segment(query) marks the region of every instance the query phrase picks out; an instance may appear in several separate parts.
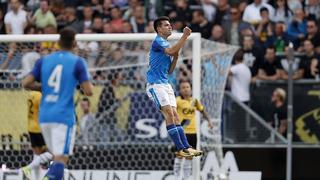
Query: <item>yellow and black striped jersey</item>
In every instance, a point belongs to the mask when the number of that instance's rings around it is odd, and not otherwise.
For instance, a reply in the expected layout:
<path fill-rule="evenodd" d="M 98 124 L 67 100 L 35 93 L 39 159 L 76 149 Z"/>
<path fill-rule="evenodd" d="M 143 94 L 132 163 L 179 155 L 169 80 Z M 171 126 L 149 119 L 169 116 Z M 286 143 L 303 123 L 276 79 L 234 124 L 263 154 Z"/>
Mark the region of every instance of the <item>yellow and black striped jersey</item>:
<path fill-rule="evenodd" d="M 36 91 L 30 91 L 28 97 L 28 131 L 34 133 L 41 133 L 41 128 L 40 130 L 39 122 L 38 117 L 39 119 L 38 113 L 39 115 L 39 109 L 40 105 L 41 97 L 42 96 L 40 92 Z"/>
<path fill-rule="evenodd" d="M 184 126 L 185 133 L 188 134 L 195 134 L 196 132 L 196 122 L 195 111 L 197 110 L 201 112 L 204 110 L 204 107 L 199 100 L 193 98 L 185 99 L 184 99 L 180 96 L 179 95 L 176 99 L 177 103 L 177 111 L 180 121 L 186 120 L 189 121 L 187 125 Z"/>

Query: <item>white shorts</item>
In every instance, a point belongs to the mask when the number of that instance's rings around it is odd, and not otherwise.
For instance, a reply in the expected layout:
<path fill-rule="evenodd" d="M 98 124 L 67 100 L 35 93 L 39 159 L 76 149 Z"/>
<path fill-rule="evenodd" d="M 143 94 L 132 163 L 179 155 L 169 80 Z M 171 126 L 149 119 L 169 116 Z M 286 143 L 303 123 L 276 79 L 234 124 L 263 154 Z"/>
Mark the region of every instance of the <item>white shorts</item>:
<path fill-rule="evenodd" d="M 161 107 L 169 105 L 174 107 L 178 106 L 176 104 L 176 100 L 173 89 L 172 88 L 170 84 L 148 84 L 146 89 L 148 97 L 154 102 L 158 109 L 161 109 Z"/>
<path fill-rule="evenodd" d="M 44 138 L 46 144 L 50 152 L 54 155 L 72 155 L 75 139 L 76 126 L 68 126 L 64 124 L 58 123 L 41 123 L 40 126 L 41 126 L 42 134 Z"/>

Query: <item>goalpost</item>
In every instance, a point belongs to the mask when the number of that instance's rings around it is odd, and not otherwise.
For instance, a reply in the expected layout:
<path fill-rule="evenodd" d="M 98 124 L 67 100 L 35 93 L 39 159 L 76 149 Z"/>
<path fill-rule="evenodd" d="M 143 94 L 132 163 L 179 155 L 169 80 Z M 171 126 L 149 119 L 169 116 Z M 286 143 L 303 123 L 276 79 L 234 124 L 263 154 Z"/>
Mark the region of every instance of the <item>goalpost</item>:
<path fill-rule="evenodd" d="M 148 49 L 156 34 L 77 34 L 76 39 L 79 47 L 74 52 L 87 60 L 93 80 L 96 86 L 94 91 L 96 95 L 89 99 L 91 103 L 92 120 L 85 123 L 81 121 L 83 116 L 82 103 L 83 95 L 79 91 L 75 97 L 77 110 L 78 124 L 78 138 L 76 142 L 75 155 L 71 158 L 68 168 L 78 170 L 115 170 L 172 171 L 173 159 L 172 144 L 167 135 L 162 117 L 145 95 L 145 79 L 144 74 L 147 68 Z M 169 79 L 177 93 L 177 87 L 180 78 L 185 77 L 192 79 L 193 97 L 199 99 L 203 103 L 212 119 L 215 126 L 213 130 L 208 129 L 206 122 L 201 122 L 201 116 L 197 114 L 198 148 L 203 149 L 206 153 L 214 151 L 220 167 L 223 156 L 221 144 L 221 111 L 224 89 L 231 60 L 237 48 L 232 46 L 202 39 L 200 33 L 192 33 L 181 52 L 176 70 Z M 21 69 L 23 61 L 28 61 L 26 54 L 32 52 L 37 53 L 41 56 L 52 52 L 59 35 L 1 35 L 0 51 L 3 55 L 0 59 L 0 66 L 10 57 L 7 70 L 0 70 L 0 119 L 4 121 L 0 131 L 2 137 L 0 152 L 12 154 L 11 150 L 15 152 L 16 157 L 9 160 L 0 155 L 0 162 L 4 162 L 8 168 L 16 169 L 26 164 L 32 155 L 26 135 L 26 98 L 27 92 L 21 89 L 20 82 L 23 73 Z M 193 179 L 200 179 L 200 176 L 208 176 L 200 172 L 204 167 L 207 156 L 200 158 L 195 158 Z M 182 33 L 174 33 L 169 37 L 169 41 L 176 41 L 181 37 Z M 8 54 L 13 51 L 13 55 Z"/>

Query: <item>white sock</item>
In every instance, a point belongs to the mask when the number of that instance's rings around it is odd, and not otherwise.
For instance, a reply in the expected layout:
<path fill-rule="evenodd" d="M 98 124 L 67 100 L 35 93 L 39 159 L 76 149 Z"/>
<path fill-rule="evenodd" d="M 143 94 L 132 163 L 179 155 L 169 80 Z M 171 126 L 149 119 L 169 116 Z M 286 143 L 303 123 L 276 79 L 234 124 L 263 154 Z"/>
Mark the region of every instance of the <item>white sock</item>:
<path fill-rule="evenodd" d="M 183 161 L 183 159 L 175 157 L 174 162 L 173 169 L 174 175 L 175 177 L 179 177 L 181 173 L 181 165 Z"/>
<path fill-rule="evenodd" d="M 38 167 L 34 167 L 33 169 L 35 180 L 40 180 L 40 169 L 41 169 L 39 165 Z"/>
<path fill-rule="evenodd" d="M 188 179 L 191 175 L 192 177 L 192 160 L 186 159 L 183 165 L 183 179 Z"/>

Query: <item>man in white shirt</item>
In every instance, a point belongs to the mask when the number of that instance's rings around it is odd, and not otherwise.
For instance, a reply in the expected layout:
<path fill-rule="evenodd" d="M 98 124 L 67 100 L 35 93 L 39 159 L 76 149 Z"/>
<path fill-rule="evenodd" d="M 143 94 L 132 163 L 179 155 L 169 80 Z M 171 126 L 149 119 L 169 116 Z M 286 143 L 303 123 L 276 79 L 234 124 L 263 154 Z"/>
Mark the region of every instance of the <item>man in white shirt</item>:
<path fill-rule="evenodd" d="M 244 21 L 254 25 L 258 24 L 262 19 L 260 13 L 260 9 L 263 7 L 267 8 L 269 12 L 269 17 L 272 21 L 273 20 L 274 10 L 274 8 L 270 5 L 266 3 L 262 2 L 262 0 L 254 0 L 254 2 L 250 4 L 245 8 L 244 13 L 242 18 L 243 20 Z"/>
<path fill-rule="evenodd" d="M 250 98 L 250 93 L 249 89 L 250 89 L 251 76 L 251 72 L 247 65 L 246 66 L 243 62 L 243 52 L 240 48 L 240 50 L 238 50 L 234 56 L 234 59 L 236 64 L 231 67 L 230 70 L 229 75 L 233 76 L 232 77 L 231 84 L 231 92 L 236 98 L 242 102 L 247 103 L 249 102 Z"/>
<path fill-rule="evenodd" d="M 10 3 L 11 11 L 7 12 L 4 19 L 6 29 L 6 33 L 9 34 L 23 34 L 25 28 L 27 24 L 27 12 L 23 10 L 19 1 L 20 0 L 11 0 Z"/>
<path fill-rule="evenodd" d="M 251 72 L 248 66 L 243 63 L 243 53 L 244 55 L 242 48 L 236 52 L 234 56 L 234 60 L 236 64 L 231 67 L 229 73 L 231 77 L 231 92 L 234 97 L 241 102 L 249 106 L 250 96 L 250 92 Z M 230 116 L 226 122 L 226 127 L 237 131 L 231 131 L 226 134 L 226 136 L 236 142 L 246 141 L 249 137 L 250 131 L 250 119 L 248 114 L 238 105 L 236 103 L 232 103 L 230 107 L 231 111 L 230 112 Z"/>

